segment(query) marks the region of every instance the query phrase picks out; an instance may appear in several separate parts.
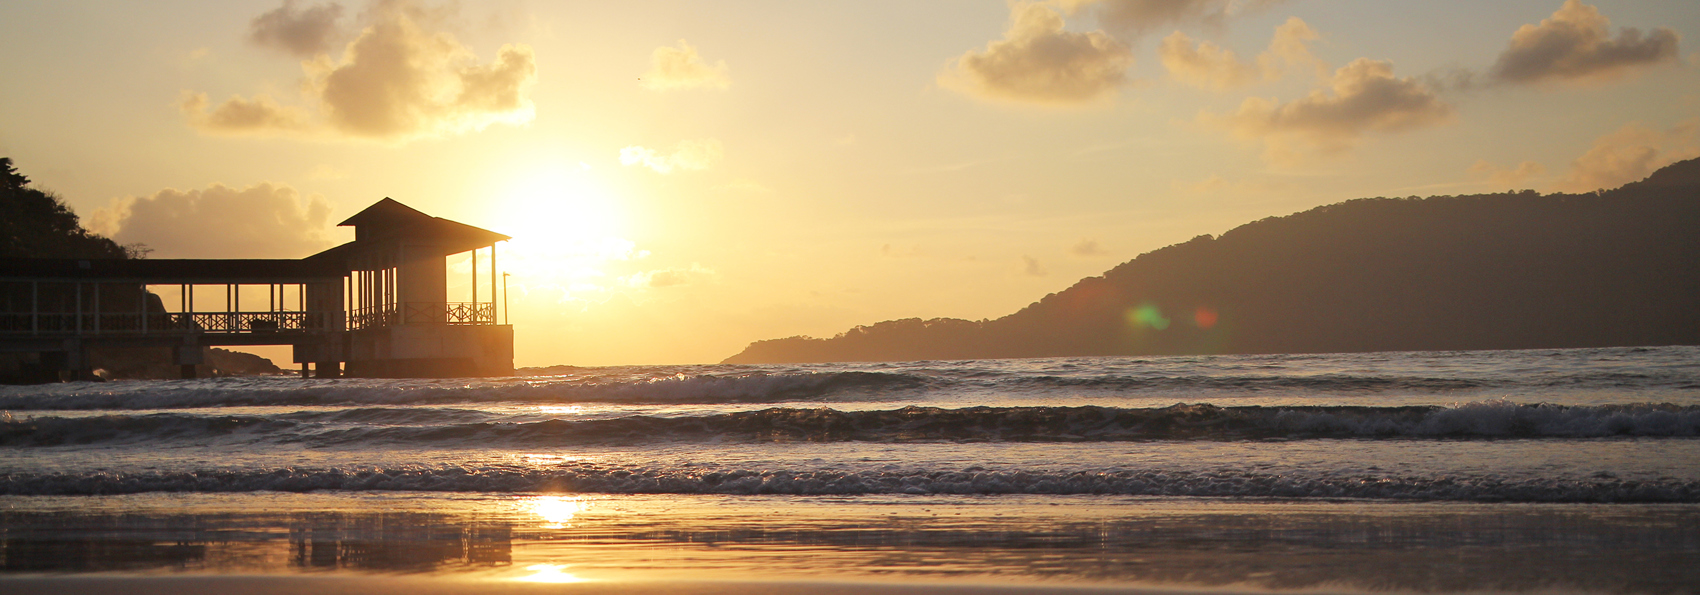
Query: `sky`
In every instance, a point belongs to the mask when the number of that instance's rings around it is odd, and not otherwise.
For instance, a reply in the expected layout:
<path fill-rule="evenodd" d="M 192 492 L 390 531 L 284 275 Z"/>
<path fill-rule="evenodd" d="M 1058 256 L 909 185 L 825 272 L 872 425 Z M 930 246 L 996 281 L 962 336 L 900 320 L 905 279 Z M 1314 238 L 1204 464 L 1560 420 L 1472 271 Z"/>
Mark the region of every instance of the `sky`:
<path fill-rule="evenodd" d="M 299 258 L 353 238 L 335 224 L 382 198 L 515 237 L 499 246 L 519 366 L 719 362 L 757 339 L 833 335 L 854 326 L 905 317 L 998 318 L 1148 251 L 1257 220 L 1360 197 L 1451 195 L 1521 190 L 1584 192 L 1617 186 L 1700 152 L 1700 16 L 1691 1 L 1529 0 L 1395 2 L 1356 0 L 747 1 L 461 2 L 418 0 L 127 2 L 9 0 L 0 10 L 0 155 L 72 206 L 88 226 L 123 243 L 146 243 L 155 258 Z M 451 275 L 450 299 L 471 293 L 461 275 Z"/>

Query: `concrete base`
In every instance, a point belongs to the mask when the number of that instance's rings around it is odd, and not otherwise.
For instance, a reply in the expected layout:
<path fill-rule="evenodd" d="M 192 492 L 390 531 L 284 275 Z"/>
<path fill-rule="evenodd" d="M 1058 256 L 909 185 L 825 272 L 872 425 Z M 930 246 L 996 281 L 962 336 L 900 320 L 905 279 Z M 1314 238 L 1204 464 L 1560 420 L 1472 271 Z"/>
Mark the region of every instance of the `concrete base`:
<path fill-rule="evenodd" d="M 349 332 L 347 345 L 348 363 L 345 375 L 352 377 L 427 378 L 509 376 L 513 374 L 513 334 L 511 325 L 411 325 Z"/>

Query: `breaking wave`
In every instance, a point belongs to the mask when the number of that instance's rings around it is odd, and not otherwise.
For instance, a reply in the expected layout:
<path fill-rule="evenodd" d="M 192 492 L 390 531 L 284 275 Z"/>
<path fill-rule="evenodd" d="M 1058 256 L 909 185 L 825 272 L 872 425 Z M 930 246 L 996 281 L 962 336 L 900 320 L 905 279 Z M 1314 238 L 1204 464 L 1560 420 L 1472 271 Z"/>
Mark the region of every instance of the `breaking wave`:
<path fill-rule="evenodd" d="M 0 473 L 0 495 L 90 495 L 152 492 L 361 491 L 494 492 L 539 492 L 760 495 L 968 494 L 1124 495 L 1263 498 L 1319 498 L 1493 502 L 1680 503 L 1700 502 L 1700 481 L 1675 479 L 1628 480 L 1611 477 L 1514 479 L 1496 477 L 1436 477 L 1361 475 L 1329 475 L 1303 476 L 1234 470 L 1192 471 L 1123 469 L 1099 471 L 1013 471 L 970 467 L 953 471 L 915 470 L 823 471 L 806 470 L 669 469 L 575 464 L 546 468 L 444 466 L 346 469 L 279 468 L 178 472 Z"/>
<path fill-rule="evenodd" d="M 396 443 L 451 447 L 472 446 L 537 447 L 602 443 L 634 444 L 700 441 L 912 442 L 929 441 L 1090 442 L 1094 441 L 1315 439 L 1322 438 L 1397 439 L 1599 438 L 1608 437 L 1692 438 L 1700 435 L 1700 407 L 1663 404 L 1568 406 L 1487 401 L 1456 406 L 1362 407 L 1340 406 L 1289 407 L 1178 405 L 1163 408 L 1061 407 L 975 407 L 956 409 L 921 407 L 869 411 L 781 408 L 684 417 L 632 416 L 608 419 L 554 419 L 530 422 L 476 421 L 482 412 L 451 409 L 368 408 L 326 412 L 299 412 L 274 416 L 242 415 L 205 416 L 181 413 L 87 417 L 53 417 L 0 421 L 0 446 L 48 446 L 119 442 L 225 439 L 247 441 L 301 442 L 314 447 Z"/>
<path fill-rule="evenodd" d="M 674 375 L 651 378 L 513 379 L 502 381 L 477 381 L 467 385 L 433 384 L 348 385 L 334 381 L 297 382 L 287 379 L 266 383 L 146 383 L 141 390 L 106 389 L 98 385 L 64 395 L 34 391 L 0 392 L 0 410 L 28 411 L 51 410 L 138 410 L 224 407 L 477 404 L 488 403 L 753 403 L 807 400 L 855 390 L 874 391 L 922 387 L 924 379 L 904 374 L 844 371 L 813 373 L 748 373 L 728 375 Z"/>

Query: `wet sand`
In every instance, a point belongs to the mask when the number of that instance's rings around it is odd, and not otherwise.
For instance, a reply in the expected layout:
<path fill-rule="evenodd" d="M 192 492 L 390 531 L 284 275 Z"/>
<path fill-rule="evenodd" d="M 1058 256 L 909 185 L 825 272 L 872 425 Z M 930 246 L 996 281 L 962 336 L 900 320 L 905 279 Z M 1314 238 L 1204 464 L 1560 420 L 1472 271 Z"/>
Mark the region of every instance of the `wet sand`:
<path fill-rule="evenodd" d="M 1092 593 L 1105 589 L 1134 592 L 1400 592 L 1541 591 L 1666 593 L 1700 582 L 1700 569 L 1686 562 L 1700 558 L 1700 505 L 1517 505 L 1105 497 L 862 496 L 854 497 L 435 494 L 405 493 L 156 494 L 85 497 L 0 497 L 0 527 L 4 527 L 0 590 L 9 593 L 159 593 L 242 592 L 391 593 L 536 592 L 575 593 Z"/>

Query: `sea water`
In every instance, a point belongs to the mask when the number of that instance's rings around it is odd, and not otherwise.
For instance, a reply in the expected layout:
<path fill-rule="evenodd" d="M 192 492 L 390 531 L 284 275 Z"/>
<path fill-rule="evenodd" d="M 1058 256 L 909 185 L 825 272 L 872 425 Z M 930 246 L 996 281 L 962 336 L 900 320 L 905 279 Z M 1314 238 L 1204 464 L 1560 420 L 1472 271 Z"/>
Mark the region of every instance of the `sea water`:
<path fill-rule="evenodd" d="M 243 378 L 0 387 L 0 570 L 9 573 L 267 574 L 428 572 L 516 579 L 624 580 L 660 576 L 983 582 L 1298 590 L 1692 592 L 1700 582 L 1700 347 L 1523 351 L 1085 358 L 790 365 L 716 365 L 533 369 L 513 378 L 434 380 Z"/>

